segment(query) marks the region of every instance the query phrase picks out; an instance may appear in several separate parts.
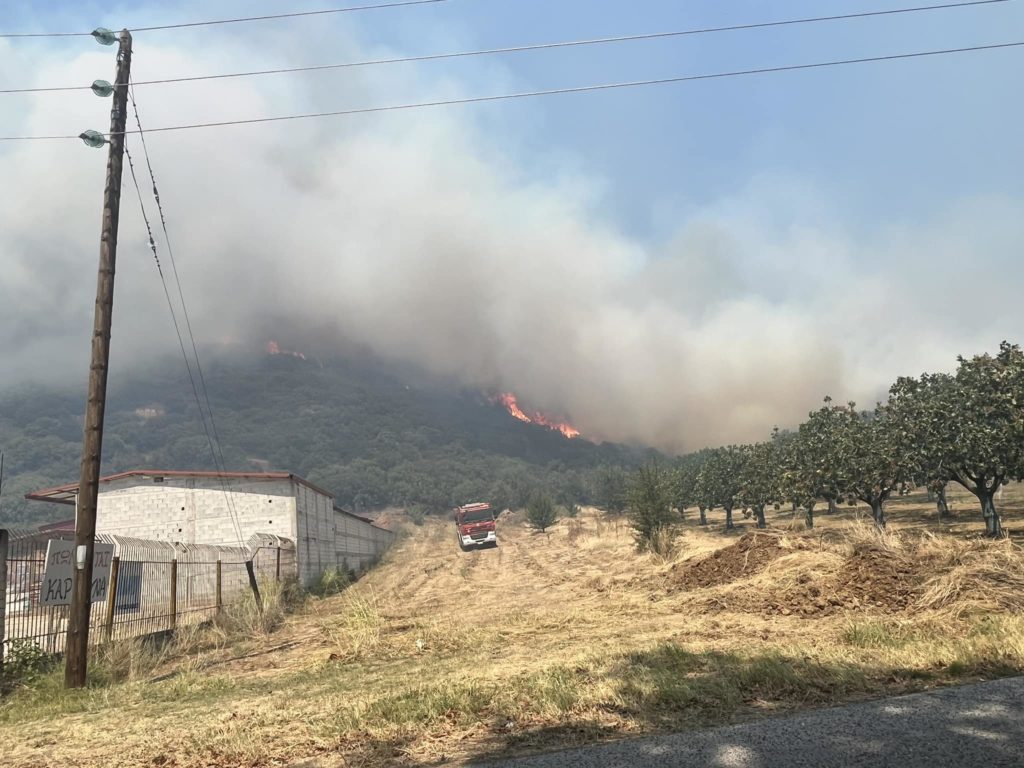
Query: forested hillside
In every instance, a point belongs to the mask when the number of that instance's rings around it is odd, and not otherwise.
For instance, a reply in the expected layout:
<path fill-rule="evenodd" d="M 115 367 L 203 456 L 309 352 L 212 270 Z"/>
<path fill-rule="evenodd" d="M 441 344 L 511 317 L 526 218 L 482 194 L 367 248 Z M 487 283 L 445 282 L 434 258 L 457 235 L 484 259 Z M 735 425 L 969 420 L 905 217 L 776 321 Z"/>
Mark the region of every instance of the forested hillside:
<path fill-rule="evenodd" d="M 442 511 L 458 501 L 484 499 L 518 507 L 539 485 L 564 501 L 587 501 L 601 482 L 621 485 L 618 469 L 637 466 L 649 455 L 643 450 L 569 439 L 550 429 L 518 421 L 478 392 L 462 392 L 444 382 L 428 381 L 420 373 L 369 360 L 311 361 L 280 354 L 257 359 L 225 358 L 209 362 L 205 375 L 228 470 L 288 470 L 336 492 L 339 503 L 360 511 L 388 505 L 420 505 L 428 511 Z M 0 504 L 0 525 L 41 523 L 66 514 L 68 510 L 22 498 L 28 491 L 77 479 L 84 391 L 26 387 L 0 395 L 0 449 L 5 453 L 5 476 Z M 111 383 L 103 461 L 104 474 L 132 468 L 209 469 L 214 466 L 185 369 L 179 360 Z"/>

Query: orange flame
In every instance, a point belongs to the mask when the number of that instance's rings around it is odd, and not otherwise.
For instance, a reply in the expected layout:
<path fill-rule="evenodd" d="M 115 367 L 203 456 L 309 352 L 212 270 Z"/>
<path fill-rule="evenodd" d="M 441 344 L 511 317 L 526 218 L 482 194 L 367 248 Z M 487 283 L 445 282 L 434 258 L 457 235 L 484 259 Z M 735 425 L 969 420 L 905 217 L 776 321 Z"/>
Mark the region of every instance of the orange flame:
<path fill-rule="evenodd" d="M 534 412 L 528 415 L 520 407 L 514 393 L 499 393 L 492 401 L 501 403 L 509 414 L 518 420 L 539 425 L 560 433 L 570 440 L 580 436 L 580 432 L 570 424 L 552 419 L 541 412 Z"/>
<path fill-rule="evenodd" d="M 522 411 L 518 405 L 516 396 L 511 393 L 502 393 L 497 396 L 497 400 L 504 406 L 510 415 L 519 420 L 528 423 L 533 421 Z"/>
<path fill-rule="evenodd" d="M 277 355 L 285 355 L 294 357 L 302 360 L 306 360 L 305 353 L 283 350 L 275 340 L 269 340 L 266 345 L 266 351 L 268 355 L 276 356 Z"/>

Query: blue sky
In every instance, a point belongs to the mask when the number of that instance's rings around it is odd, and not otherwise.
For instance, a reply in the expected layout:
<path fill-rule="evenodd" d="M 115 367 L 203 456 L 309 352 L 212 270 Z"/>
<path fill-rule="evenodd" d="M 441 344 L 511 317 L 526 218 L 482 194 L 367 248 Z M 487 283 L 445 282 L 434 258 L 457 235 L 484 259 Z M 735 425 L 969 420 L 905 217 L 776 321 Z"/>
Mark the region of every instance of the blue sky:
<path fill-rule="evenodd" d="M 663 227 L 659 215 L 701 204 L 741 188 L 752 175 L 781 172 L 810 178 L 855 218 L 919 216 L 957 196 L 996 191 L 1021 194 L 1023 147 L 1004 126 L 1020 125 L 1024 103 L 1019 97 L 1021 50 L 926 60 L 657 87 L 626 92 L 558 98 L 521 107 L 538 125 L 524 141 L 527 156 L 551 144 L 572 148 L 593 168 L 614 179 L 634 230 Z M 776 29 L 724 33 L 692 38 L 506 57 L 507 66 L 530 88 L 650 78 L 1011 41 L 1024 37 L 1024 5 L 1007 4 Z M 510 40 L 563 39 L 737 24 L 755 21 L 902 7 L 899 2 L 656 2 L 454 2 L 436 14 L 466 27 L 465 43 L 498 46 Z M 420 33 L 413 28 L 402 34 L 403 47 L 415 48 Z"/>
<path fill-rule="evenodd" d="M 1001 51 L 350 118 L 152 135 L 149 141 L 171 215 L 203 342 L 288 331 L 290 349 L 343 336 L 474 386 L 514 389 L 529 406 L 564 412 L 592 435 L 687 448 L 766 435 L 773 424 L 794 424 L 826 394 L 872 403 L 897 375 L 949 368 L 955 359 L 1019 337 L 1024 315 L 1016 294 L 1024 276 L 1024 150 L 1016 134 L 1024 116 L 1019 82 L 1024 48 Z M 147 126 L 348 108 L 774 66 L 1024 40 L 1024 3 L 1005 4 L 654 41 L 351 70 L 137 89 Z M 899 8 L 894 0 L 810 2 L 452 0 L 420 7 L 135 35 L 135 79 L 336 62 Z M 0 146 L 0 187 L 0 256 L 10 277 L 0 289 L 0 348 L 19 377 L 52 377 L 55 357 L 75 368 L 89 320 L 103 154 L 71 142 Z M 3 4 L 0 28 L 21 31 L 145 25 L 329 7 L 332 3 L 184 2 Z M 118 308 L 125 360 L 174 344 L 159 305 L 137 211 L 128 210 L 121 225 L 131 258 L 124 261 Z M 111 76 L 111 53 L 84 37 L 59 40 L 0 42 L 0 83 L 65 84 Z M 86 93 L 1 98 L 0 134 L 105 128 L 107 104 Z M 42 280 L 57 281 L 53 307 L 29 298 Z"/>
<path fill-rule="evenodd" d="M 1022 124 L 1024 100 L 1019 98 L 1020 49 L 931 59 L 540 99 L 515 105 L 467 107 L 483 117 L 496 116 L 505 126 L 522 165 L 543 176 L 547 157 L 564 154 L 615 185 L 613 212 L 636 236 L 657 236 L 672 226 L 672 218 L 739 189 L 760 173 L 786 173 L 810 179 L 850 217 L 858 221 L 922 216 L 956 197 L 995 192 L 1019 195 L 1024 187 L 1024 148 L 1008 127 Z M 524 53 L 425 65 L 433 73 L 459 79 L 470 94 L 492 91 L 480 70 L 506 69 L 511 90 L 538 89 L 1012 41 L 1024 37 L 1024 4 L 1009 2 L 989 6 L 556 51 Z M 367 12 L 333 19 L 298 19 L 286 23 L 294 33 L 316 32 L 335 24 L 355 27 L 364 42 L 411 54 L 745 23 L 756 21 L 897 8 L 915 4 L 888 0 L 772 3 L 738 0 L 608 2 L 575 0 L 450 0 L 435 6 Z M 59 1 L 42 8 L 16 3 L 0 12 L 0 25 L 16 29 L 86 29 L 101 19 L 113 26 L 119 15 L 99 12 L 108 4 Z M 178 7 L 173 2 L 125 11 L 123 22 L 136 25 L 232 15 L 330 7 L 331 3 L 261 2 Z M 274 34 L 274 25 L 243 25 L 188 32 L 149 33 L 159 42 L 186 34 L 208 45 L 228 37 L 237 42 Z M 345 59 L 344 53 L 325 45 L 296 54 L 303 62 L 320 63 Z"/>

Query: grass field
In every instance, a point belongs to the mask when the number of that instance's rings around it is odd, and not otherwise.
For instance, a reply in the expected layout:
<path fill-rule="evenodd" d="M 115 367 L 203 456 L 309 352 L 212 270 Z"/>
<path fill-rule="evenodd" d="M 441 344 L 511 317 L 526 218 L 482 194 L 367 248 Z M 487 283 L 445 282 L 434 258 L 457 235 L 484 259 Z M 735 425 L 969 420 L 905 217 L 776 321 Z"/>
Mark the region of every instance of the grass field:
<path fill-rule="evenodd" d="M 752 535 L 751 520 L 726 535 L 718 513 L 704 529 L 689 514 L 677 553 L 668 558 L 636 554 L 627 522 L 590 510 L 560 522 L 546 534 L 532 533 L 518 513 L 501 519 L 499 548 L 460 553 L 450 523 L 434 520 L 409 532 L 376 570 L 338 596 L 306 600 L 277 627 L 211 629 L 179 639 L 159 652 L 134 646 L 110 649 L 96 668 L 97 685 L 84 691 L 64 692 L 55 673 L 0 700 L 0 752 L 5 766 L 77 765 L 244 766 L 424 765 L 490 757 L 760 717 L 781 712 L 1024 672 L 1024 550 L 1024 491 L 1014 486 L 1000 503 L 1012 538 L 994 543 L 977 538 L 984 526 L 972 498 L 953 494 L 954 521 L 940 526 L 923 496 L 890 503 L 890 533 L 877 535 L 867 522 L 867 510 L 843 508 L 838 515 L 820 515 L 814 532 L 788 514 L 775 513 L 766 534 Z"/>

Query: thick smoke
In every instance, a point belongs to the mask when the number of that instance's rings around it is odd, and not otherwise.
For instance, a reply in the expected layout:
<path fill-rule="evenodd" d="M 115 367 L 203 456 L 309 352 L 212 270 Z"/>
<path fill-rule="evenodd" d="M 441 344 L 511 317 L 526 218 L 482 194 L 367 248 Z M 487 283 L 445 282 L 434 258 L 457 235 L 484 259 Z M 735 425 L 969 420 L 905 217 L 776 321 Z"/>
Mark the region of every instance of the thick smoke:
<path fill-rule="evenodd" d="M 955 354 L 987 348 L 1020 329 L 1024 311 L 1011 292 L 1024 270 L 1012 256 L 1024 241 L 1024 218 L 1019 200 L 966 201 L 928 222 L 858 237 L 827 220 L 810 189 L 789 178 L 756 178 L 744 191 L 684 221 L 670 241 L 654 245 L 626 236 L 605 213 L 616 201 L 609 182 L 552 166 L 542 177 L 524 174 L 504 147 L 503 131 L 471 108 L 149 135 L 148 139 L 187 296 L 201 342 L 266 339 L 274 328 L 288 328 L 291 345 L 302 345 L 302 335 L 367 345 L 383 357 L 408 361 L 472 387 L 515 391 L 528 406 L 563 414 L 592 438 L 637 441 L 675 450 L 765 437 L 773 425 L 796 424 L 825 394 L 871 401 L 898 374 L 951 366 Z M 91 319 L 104 154 L 73 142 L 0 145 L 0 253 L 6 273 L 0 289 L 0 338 L 6 381 L 83 376 Z M 458 95 L 457 86 L 398 73 L 347 72 L 344 78 L 249 80 L 138 89 L 139 108 L 149 126 Z M 126 168 L 114 335 L 115 371 L 173 351 L 176 344 Z M 87 127 L 105 128 L 107 103 L 85 94 L 23 98 L 24 111 L 0 119 L 4 133 L 75 133 Z M 242 49 L 220 52 L 137 45 L 136 77 L 238 70 L 257 62 Z M 39 84 L 87 82 L 111 69 L 111 56 L 101 51 L 39 73 Z M 963 264 L 982 277 L 984 294 L 963 285 Z M 0 44 L 0 69 L 16 66 L 15 53 Z M 141 145 L 130 139 L 137 172 L 145 176 Z M 352 42 L 336 52 L 339 59 L 366 55 Z"/>

